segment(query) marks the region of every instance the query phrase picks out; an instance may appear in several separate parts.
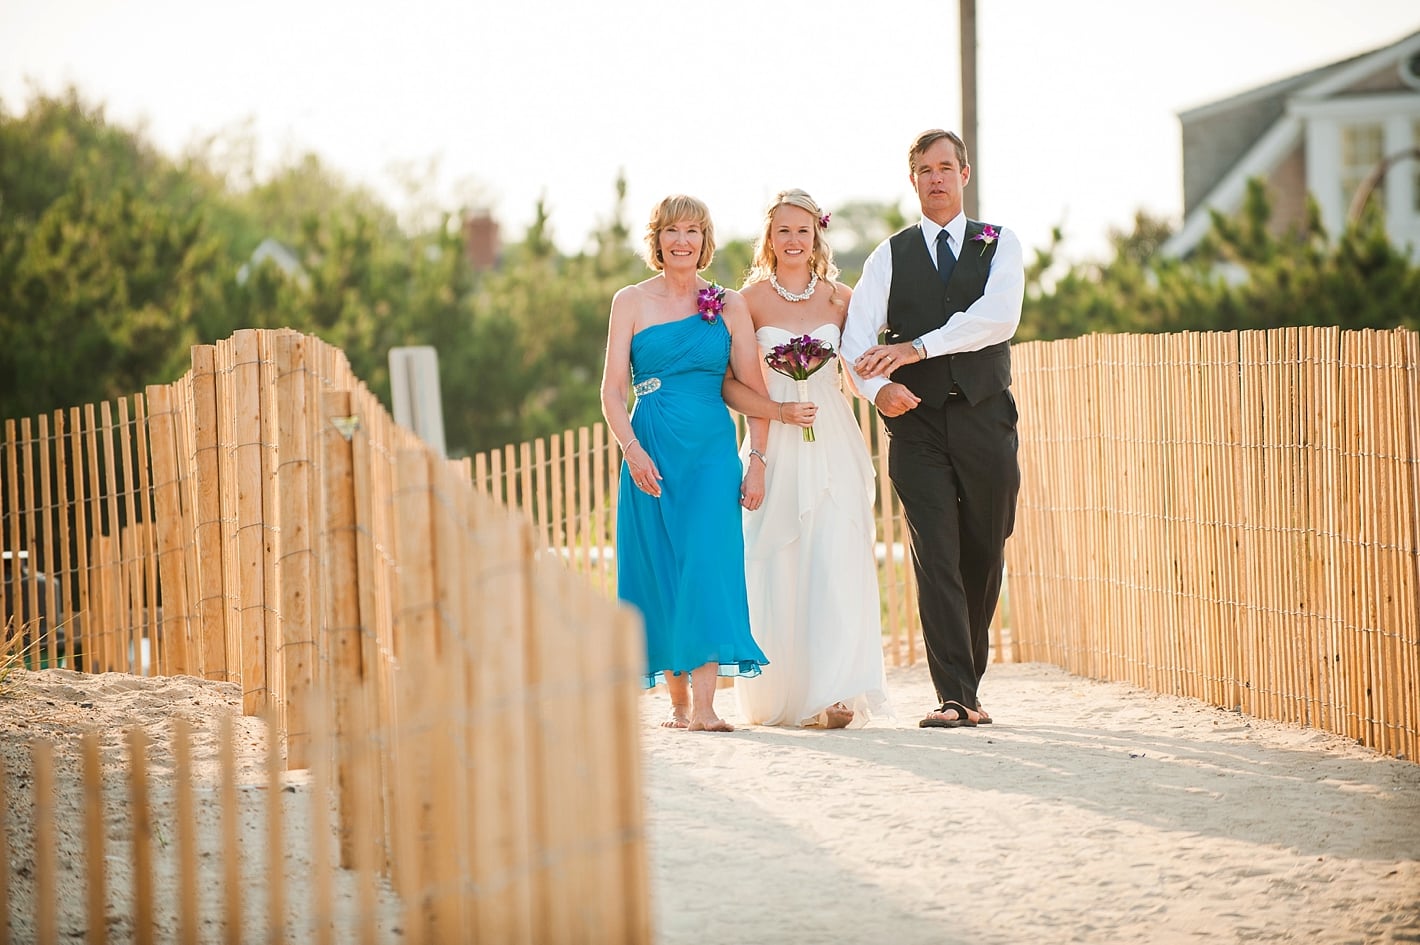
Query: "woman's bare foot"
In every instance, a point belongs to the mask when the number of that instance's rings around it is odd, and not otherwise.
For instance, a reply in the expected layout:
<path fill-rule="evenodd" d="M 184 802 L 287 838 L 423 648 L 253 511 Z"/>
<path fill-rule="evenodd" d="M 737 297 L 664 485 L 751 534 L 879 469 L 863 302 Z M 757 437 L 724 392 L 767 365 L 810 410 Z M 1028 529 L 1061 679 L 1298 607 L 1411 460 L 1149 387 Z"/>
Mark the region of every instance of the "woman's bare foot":
<path fill-rule="evenodd" d="M 854 720 L 854 712 L 841 702 L 830 705 L 825 711 L 825 728 L 830 729 L 844 728 Z"/>
<path fill-rule="evenodd" d="M 715 690 L 717 685 L 718 667 L 716 663 L 706 663 L 691 672 L 692 709 L 688 727 L 690 731 L 734 732 L 733 726 L 718 717 L 714 709 Z"/>
<path fill-rule="evenodd" d="M 671 710 L 669 717 L 660 723 L 661 728 L 684 729 L 688 728 L 690 723 L 688 706 L 678 706 L 673 704 Z"/>
<path fill-rule="evenodd" d="M 698 717 L 691 720 L 688 727 L 690 731 L 723 732 L 733 732 L 734 728 L 731 724 L 716 716 L 712 715 L 706 717 Z"/>

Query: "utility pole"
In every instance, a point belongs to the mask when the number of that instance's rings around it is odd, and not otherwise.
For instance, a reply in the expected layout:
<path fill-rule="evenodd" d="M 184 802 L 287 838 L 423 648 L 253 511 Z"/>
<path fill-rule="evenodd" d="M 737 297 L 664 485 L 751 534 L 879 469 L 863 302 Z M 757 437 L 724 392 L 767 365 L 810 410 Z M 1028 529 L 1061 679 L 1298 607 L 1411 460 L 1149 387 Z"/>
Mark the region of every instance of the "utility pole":
<path fill-rule="evenodd" d="M 976 4 L 976 0 L 959 0 L 962 115 L 960 134 L 967 146 L 972 165 L 971 180 L 964 192 L 964 211 L 969 218 L 980 219 L 979 211 L 980 175 L 976 165 L 975 156 L 979 153 L 977 127 Z"/>

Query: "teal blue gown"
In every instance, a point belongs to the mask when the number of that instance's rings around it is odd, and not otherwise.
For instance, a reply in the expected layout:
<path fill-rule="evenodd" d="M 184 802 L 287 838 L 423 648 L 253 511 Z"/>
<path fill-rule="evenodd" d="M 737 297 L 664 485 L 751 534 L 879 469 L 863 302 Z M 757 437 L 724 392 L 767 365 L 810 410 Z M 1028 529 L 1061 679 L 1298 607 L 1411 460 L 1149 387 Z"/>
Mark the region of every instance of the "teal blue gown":
<path fill-rule="evenodd" d="M 707 663 L 718 663 L 721 676 L 756 676 L 768 661 L 750 633 L 740 500 L 742 469 L 737 452 L 735 425 L 721 394 L 732 342 L 723 317 L 709 323 L 696 313 L 681 320 L 649 326 L 633 335 L 630 353 L 632 379 L 637 395 L 631 417 L 633 434 L 657 465 L 662 477 L 660 498 L 650 497 L 635 486 L 625 461 L 620 474 L 617 532 L 618 597 L 639 609 L 644 619 L 647 661 L 644 685 L 658 685 L 662 671 L 689 672 Z"/>

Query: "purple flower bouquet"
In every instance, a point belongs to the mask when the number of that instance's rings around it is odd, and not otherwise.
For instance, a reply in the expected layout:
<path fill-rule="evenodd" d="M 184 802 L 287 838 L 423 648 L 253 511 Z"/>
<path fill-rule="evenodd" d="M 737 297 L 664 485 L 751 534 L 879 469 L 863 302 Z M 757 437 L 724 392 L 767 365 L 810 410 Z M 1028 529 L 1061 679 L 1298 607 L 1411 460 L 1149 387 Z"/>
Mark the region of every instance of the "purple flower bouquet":
<path fill-rule="evenodd" d="M 808 378 L 831 360 L 835 354 L 834 347 L 826 342 L 806 334 L 774 347 L 763 359 L 771 369 L 795 380 L 799 401 L 808 401 L 807 382 Z M 816 439 L 812 425 L 803 428 L 803 441 L 812 442 Z"/>

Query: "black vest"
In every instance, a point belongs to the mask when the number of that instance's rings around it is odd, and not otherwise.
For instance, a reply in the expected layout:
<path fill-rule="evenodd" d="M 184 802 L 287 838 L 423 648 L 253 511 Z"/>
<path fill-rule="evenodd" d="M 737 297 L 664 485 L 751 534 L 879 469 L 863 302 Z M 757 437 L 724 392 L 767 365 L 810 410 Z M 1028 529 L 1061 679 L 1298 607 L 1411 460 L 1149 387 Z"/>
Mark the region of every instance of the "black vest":
<path fill-rule="evenodd" d="M 956 312 L 963 311 L 982 297 L 997 243 L 973 240 L 984 230 L 982 222 L 967 220 L 963 247 L 948 284 L 944 287 L 924 240 L 920 224 L 909 227 L 890 237 L 892 274 L 887 310 L 886 344 L 907 342 L 944 325 Z M 1007 388 L 1011 384 L 1009 342 L 1001 342 L 978 350 L 935 357 L 900 367 L 893 372 L 890 379 L 906 386 L 929 406 L 940 407 L 955 386 L 973 405 Z"/>

